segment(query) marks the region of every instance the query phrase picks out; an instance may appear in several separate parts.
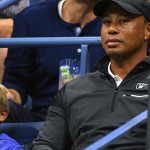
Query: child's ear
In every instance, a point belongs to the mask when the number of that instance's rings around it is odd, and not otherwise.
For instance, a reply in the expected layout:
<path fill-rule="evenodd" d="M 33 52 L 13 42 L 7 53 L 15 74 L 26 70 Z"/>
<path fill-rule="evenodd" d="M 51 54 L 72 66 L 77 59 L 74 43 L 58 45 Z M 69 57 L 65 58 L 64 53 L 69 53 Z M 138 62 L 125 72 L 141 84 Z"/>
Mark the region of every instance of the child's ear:
<path fill-rule="evenodd" d="M 146 24 L 146 29 L 145 36 L 145 40 L 149 40 L 150 38 L 150 22 Z"/>
<path fill-rule="evenodd" d="M 2 122 L 7 118 L 9 111 L 7 108 L 5 109 L 4 110 L 0 112 L 0 122 Z"/>

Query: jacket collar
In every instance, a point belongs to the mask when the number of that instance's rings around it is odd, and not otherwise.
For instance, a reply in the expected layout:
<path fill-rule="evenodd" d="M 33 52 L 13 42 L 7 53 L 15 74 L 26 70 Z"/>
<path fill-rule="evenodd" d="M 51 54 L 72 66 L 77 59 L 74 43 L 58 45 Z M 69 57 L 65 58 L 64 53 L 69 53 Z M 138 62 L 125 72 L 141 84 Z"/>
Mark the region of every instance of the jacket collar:
<path fill-rule="evenodd" d="M 95 69 L 99 71 L 106 72 L 108 72 L 108 65 L 110 61 L 110 57 L 107 55 L 104 56 L 100 59 L 98 60 L 94 66 Z M 144 60 L 140 62 L 140 63 L 136 65 L 136 69 L 144 68 L 145 67 L 149 66 L 150 68 L 150 56 L 148 53 L 148 57 Z"/>

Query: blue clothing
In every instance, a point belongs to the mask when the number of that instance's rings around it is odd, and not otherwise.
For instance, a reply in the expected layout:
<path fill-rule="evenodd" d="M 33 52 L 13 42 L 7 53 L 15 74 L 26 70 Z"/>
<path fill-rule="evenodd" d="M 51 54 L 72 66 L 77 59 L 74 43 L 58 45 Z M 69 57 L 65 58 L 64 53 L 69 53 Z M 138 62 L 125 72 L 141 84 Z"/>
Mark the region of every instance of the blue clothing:
<path fill-rule="evenodd" d="M 20 144 L 10 137 L 4 133 L 0 134 L 0 150 L 23 150 L 23 148 Z"/>
<path fill-rule="evenodd" d="M 80 53 L 76 50 L 81 47 L 75 47 L 71 48 L 67 47 L 51 47 L 49 48 L 42 47 L 38 48 L 17 48 L 9 49 L 7 57 L 5 61 L 5 70 L 2 84 L 3 83 L 7 88 L 11 88 L 15 89 L 20 93 L 22 101 L 22 105 L 26 103 L 27 96 L 28 94 L 32 97 L 33 111 L 41 113 L 45 115 L 53 97 L 58 90 L 59 65 L 60 59 L 80 59 Z M 52 0 L 40 4 L 34 5 L 24 10 L 19 14 L 15 17 L 14 26 L 12 37 L 57 37 L 94 36 L 100 36 L 101 20 L 100 16 L 94 20 L 86 24 L 82 30 L 79 23 L 72 24 L 68 23 L 61 19 L 58 13 L 58 1 Z M 91 47 L 90 51 L 91 59 L 91 71 L 94 71 L 93 66 L 98 59 L 105 54 L 104 50 L 99 46 L 95 47 Z M 82 31 L 77 33 L 78 29 Z"/>

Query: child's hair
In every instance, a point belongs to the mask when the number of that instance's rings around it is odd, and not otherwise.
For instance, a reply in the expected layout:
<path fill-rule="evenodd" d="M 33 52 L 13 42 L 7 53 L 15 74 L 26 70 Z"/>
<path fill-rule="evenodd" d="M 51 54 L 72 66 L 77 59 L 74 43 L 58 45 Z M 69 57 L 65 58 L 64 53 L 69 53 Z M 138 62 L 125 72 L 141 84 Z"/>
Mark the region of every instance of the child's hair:
<path fill-rule="evenodd" d="M 7 108 L 8 108 L 8 101 L 5 93 L 1 87 L 0 89 L 0 111 L 2 111 Z"/>

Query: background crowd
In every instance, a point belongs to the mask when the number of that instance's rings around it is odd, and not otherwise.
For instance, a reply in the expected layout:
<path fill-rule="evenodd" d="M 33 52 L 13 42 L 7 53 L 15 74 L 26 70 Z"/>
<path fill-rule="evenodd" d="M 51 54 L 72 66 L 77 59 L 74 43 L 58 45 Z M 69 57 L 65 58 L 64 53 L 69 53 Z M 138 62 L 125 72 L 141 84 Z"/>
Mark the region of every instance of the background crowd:
<path fill-rule="evenodd" d="M 115 0 L 111 0 L 116 4 L 107 5 L 108 3 L 98 3 L 100 0 L 41 0 L 37 1 L 20 0 L 20 1 L 0 12 L 0 37 L 12 37 L 16 38 L 21 37 L 81 37 L 98 36 L 102 35 L 102 44 L 104 49 L 100 46 L 94 46 L 90 47 L 90 72 L 94 72 L 67 84 L 63 89 L 58 92 L 59 68 L 59 62 L 63 59 L 76 59 L 80 60 L 81 54 L 78 47 L 46 47 L 28 48 L 24 47 L 20 48 L 0 48 L 0 86 L 5 93 L 9 106 L 9 112 L 3 121 L 12 123 L 45 121 L 47 116 L 47 119 L 38 137 L 35 141 L 35 149 L 44 144 L 46 149 L 48 143 L 52 148 L 64 146 L 64 150 L 68 146 L 81 149 L 92 143 L 90 142 L 85 143 L 74 140 L 74 136 L 82 139 L 79 129 L 83 122 L 80 122 L 80 116 L 84 120 L 80 114 L 90 117 L 95 116 L 95 120 L 99 118 L 96 112 L 100 111 L 99 114 L 108 114 L 102 111 L 106 111 L 110 104 L 110 111 L 116 118 L 115 109 L 116 101 L 122 102 L 121 92 L 133 93 L 138 94 L 131 89 L 125 90 L 119 85 L 126 83 L 126 88 L 133 87 L 125 80 L 136 65 L 142 61 L 148 64 L 147 51 L 150 30 L 148 12 L 149 14 L 149 8 L 148 0 L 144 0 L 146 9 L 138 11 L 132 14 L 128 9 L 128 5 L 123 6 Z M 133 117 L 124 109 L 120 109 L 124 106 L 121 102 L 117 111 L 123 112 L 119 114 L 127 117 L 123 120 L 116 120 L 114 126 L 110 123 L 112 119 L 109 120 L 109 115 L 101 116 L 103 122 L 106 118 L 106 125 L 111 127 L 107 130 L 117 127 Z M 141 65 L 143 68 L 143 73 L 139 72 L 127 79 L 132 81 L 135 76 L 142 82 L 146 82 L 145 78 L 147 71 L 145 66 Z M 44 132 L 48 129 L 52 134 L 55 130 L 54 128 L 58 129 L 62 135 L 67 137 L 63 141 L 59 141 L 56 132 L 51 136 Z M 131 110 L 129 104 L 127 109 L 135 115 L 145 108 L 146 102 L 141 106 L 138 101 L 136 104 L 139 109 L 137 112 Z M 130 9 L 135 10 L 138 4 L 142 3 L 138 0 L 137 5 L 135 5 L 129 0 Z M 31 110 L 26 107 L 26 103 L 30 96 L 32 102 Z M 89 106 L 91 99 L 95 101 L 94 105 L 91 109 L 92 115 L 89 115 Z M 135 41 L 134 37 L 138 29 L 144 26 L 143 30 L 140 30 L 141 33 Z M 96 124 L 94 128 L 88 130 L 92 136 L 92 130 L 100 131 L 101 129 Z M 140 20 L 138 15 L 146 17 L 145 24 Z M 103 104 L 98 102 L 98 99 L 104 95 Z M 101 134 L 92 138 L 92 142 L 101 137 Z M 127 143 L 133 144 L 127 137 L 125 144 L 125 149 Z M 51 140 L 54 134 L 58 139 L 55 141 Z M 103 17 L 103 13 L 108 6 L 112 12 L 107 9 Z M 127 33 L 125 29 L 131 29 L 132 32 Z M 102 58 L 96 65 L 97 69 L 93 68 L 98 60 Z M 70 145 L 65 146 L 68 139 L 70 141 Z M 117 88 L 119 95 L 113 93 Z M 77 124 L 73 122 L 72 118 L 76 118 Z M 121 45 L 120 52 L 118 52 L 118 45 Z M 141 48 L 138 47 L 139 40 L 141 43 Z M 79 92 L 76 85 L 81 86 Z M 143 140 L 141 144 L 139 148 L 143 148 Z M 104 85 L 101 90 L 99 83 Z M 96 10 L 95 5 L 102 11 Z M 111 49 L 116 48 L 115 54 Z M 75 106 L 77 98 L 79 104 Z M 107 95 L 108 105 L 106 102 L 106 94 Z M 133 139 L 136 144 L 138 139 Z M 101 94 L 97 96 L 99 89 Z M 71 139 L 73 139 L 73 145 L 71 145 Z M 78 115 L 74 114 L 77 109 Z M 82 110 L 86 110 L 84 112 L 78 113 Z M 120 12 L 119 16 L 116 8 Z M 102 57 L 107 53 L 108 56 Z M 71 131 L 72 127 L 76 130 Z M 85 97 L 87 100 L 83 103 Z M 99 105 L 104 107 L 98 108 Z M 71 127 L 69 131 L 67 127 Z M 58 140 L 58 144 L 54 143 Z M 127 18 L 127 15 L 132 16 Z M 137 47 L 136 52 L 134 47 Z M 68 110 L 71 113 L 67 114 Z M 55 126 L 51 125 L 53 122 Z M 59 121 L 58 125 L 55 124 Z M 87 105 L 88 107 L 82 107 Z M 79 105 L 81 108 L 79 111 Z M 43 136 L 45 140 L 42 140 Z M 35 3 L 42 2 L 39 4 Z"/>

